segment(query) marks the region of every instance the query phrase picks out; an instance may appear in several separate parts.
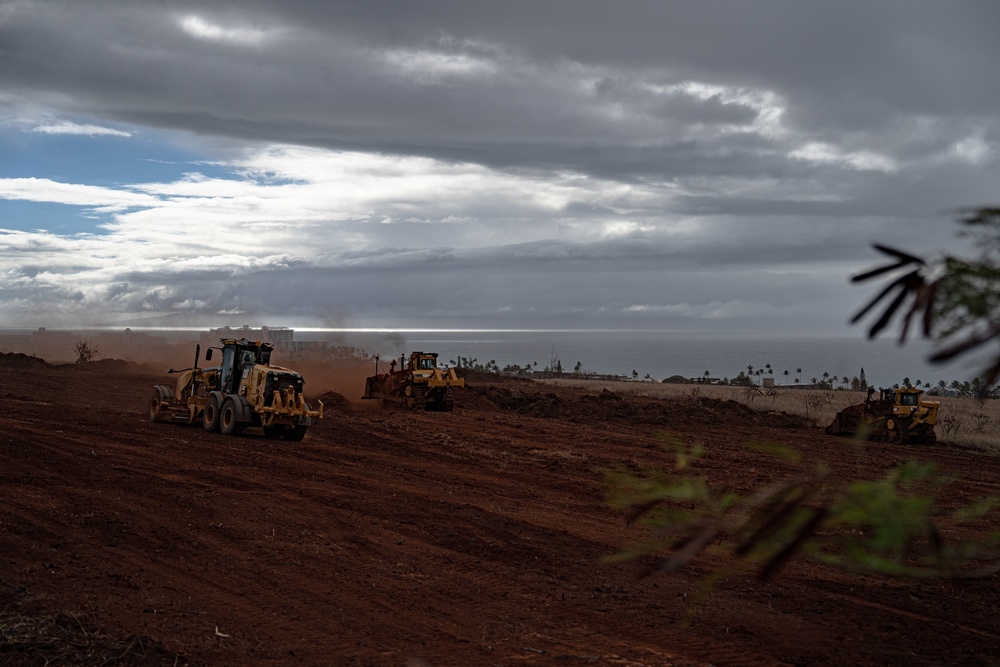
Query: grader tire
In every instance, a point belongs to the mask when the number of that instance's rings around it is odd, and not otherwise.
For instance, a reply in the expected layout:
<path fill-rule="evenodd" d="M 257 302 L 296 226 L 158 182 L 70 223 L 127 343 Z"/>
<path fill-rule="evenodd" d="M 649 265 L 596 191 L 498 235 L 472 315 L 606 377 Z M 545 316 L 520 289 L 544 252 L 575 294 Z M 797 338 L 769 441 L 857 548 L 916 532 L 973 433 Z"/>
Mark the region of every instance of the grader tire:
<path fill-rule="evenodd" d="M 203 413 L 203 427 L 206 431 L 213 432 L 219 430 L 219 424 L 220 410 L 216 396 L 210 396 L 207 401 Z"/>
<path fill-rule="evenodd" d="M 219 427 L 221 432 L 226 435 L 240 436 L 244 429 L 244 424 L 237 419 L 237 411 L 235 403 L 232 398 L 227 398 L 222 405 L 221 412 L 219 418 Z"/>
<path fill-rule="evenodd" d="M 160 414 L 160 396 L 159 392 L 154 390 L 148 404 L 150 422 L 159 423 L 166 421 Z"/>

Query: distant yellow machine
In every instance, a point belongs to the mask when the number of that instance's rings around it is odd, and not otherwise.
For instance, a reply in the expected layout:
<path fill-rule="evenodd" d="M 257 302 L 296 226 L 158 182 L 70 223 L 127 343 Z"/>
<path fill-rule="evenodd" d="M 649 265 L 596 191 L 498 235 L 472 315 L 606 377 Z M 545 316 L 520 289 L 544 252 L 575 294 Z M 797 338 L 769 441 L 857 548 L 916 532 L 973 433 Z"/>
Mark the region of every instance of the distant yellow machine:
<path fill-rule="evenodd" d="M 404 355 L 400 357 L 398 367 L 395 358 L 389 365 L 389 369 L 379 373 L 379 356 L 375 357 L 376 375 L 366 378 L 363 399 L 381 399 L 384 404 L 391 404 L 418 410 L 452 411 L 454 407 L 453 388 L 464 388 L 465 384 L 464 379 L 459 378 L 453 368 L 443 369 L 438 367 L 437 360 L 438 354 L 416 351 L 411 353 L 408 361 Z"/>
<path fill-rule="evenodd" d="M 833 435 L 847 435 L 888 442 L 932 444 L 936 442 L 935 428 L 940 402 L 921 400 L 923 391 L 914 388 L 880 390 L 878 399 L 874 398 L 875 390 L 870 388 L 864 403 L 850 406 L 838 412 L 833 421 L 826 429 L 826 433 Z"/>

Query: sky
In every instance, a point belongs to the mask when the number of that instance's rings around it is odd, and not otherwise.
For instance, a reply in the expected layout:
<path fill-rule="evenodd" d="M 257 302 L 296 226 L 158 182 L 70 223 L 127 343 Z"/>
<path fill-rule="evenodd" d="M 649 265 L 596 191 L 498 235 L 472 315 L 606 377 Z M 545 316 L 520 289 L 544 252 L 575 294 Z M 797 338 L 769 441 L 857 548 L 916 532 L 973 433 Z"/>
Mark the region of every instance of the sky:
<path fill-rule="evenodd" d="M 236 324 L 307 327 L 541 328 L 854 333 L 847 320 L 878 288 L 849 284 L 851 274 L 879 263 L 874 241 L 932 255 L 954 247 L 958 209 L 998 202 L 1000 3 L 893 0 L 783 1 L 549 0 L 384 2 L 226 1 L 0 0 L 0 323 L 13 326 Z"/>

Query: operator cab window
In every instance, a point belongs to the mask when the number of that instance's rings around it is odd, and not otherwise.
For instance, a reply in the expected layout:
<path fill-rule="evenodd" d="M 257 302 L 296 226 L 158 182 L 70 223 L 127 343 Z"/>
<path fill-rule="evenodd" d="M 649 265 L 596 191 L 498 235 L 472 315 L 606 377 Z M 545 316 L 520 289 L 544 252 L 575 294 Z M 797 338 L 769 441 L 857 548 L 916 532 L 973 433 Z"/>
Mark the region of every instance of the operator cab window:
<path fill-rule="evenodd" d="M 917 406 L 917 398 L 916 394 L 906 394 L 901 397 L 901 404 L 905 406 Z"/>
<path fill-rule="evenodd" d="M 235 355 L 235 351 L 230 347 L 223 348 L 223 360 L 221 366 L 221 384 L 222 390 L 227 392 L 231 391 L 231 383 L 234 369 Z"/>
<path fill-rule="evenodd" d="M 254 351 L 246 350 L 242 352 L 241 359 L 241 365 L 251 364 L 255 363 L 255 356 L 253 352 Z"/>
<path fill-rule="evenodd" d="M 422 370 L 432 370 L 435 368 L 434 359 L 421 359 L 418 367 Z"/>

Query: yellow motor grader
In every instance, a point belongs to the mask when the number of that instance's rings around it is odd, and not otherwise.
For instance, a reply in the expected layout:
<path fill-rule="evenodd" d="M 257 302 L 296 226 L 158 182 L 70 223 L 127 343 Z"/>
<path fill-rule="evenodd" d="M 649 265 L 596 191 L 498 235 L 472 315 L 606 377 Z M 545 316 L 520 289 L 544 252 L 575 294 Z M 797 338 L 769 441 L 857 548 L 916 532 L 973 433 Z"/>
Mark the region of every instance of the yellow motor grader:
<path fill-rule="evenodd" d="M 205 430 L 221 432 L 228 435 L 240 435 L 246 427 L 262 427 L 265 437 L 301 441 L 310 425 L 323 416 L 323 403 L 317 400 L 318 409 L 312 409 L 305 401 L 303 395 L 304 380 L 300 373 L 270 363 L 272 344 L 231 339 L 220 339 L 221 346 L 206 350 L 205 361 L 211 360 L 214 348 L 222 352 L 222 362 L 218 367 L 199 368 L 200 345 L 196 347 L 194 367 L 180 370 L 169 369 L 168 373 L 180 373 L 175 386 L 155 385 L 149 403 L 149 418 L 155 422 L 176 422 L 194 424 L 200 419 Z"/>
<path fill-rule="evenodd" d="M 879 390 L 879 397 L 875 398 L 876 389 L 869 388 L 865 403 L 850 406 L 838 412 L 831 424 L 826 429 L 827 435 L 845 435 L 888 442 L 932 444 L 936 442 L 935 428 L 940 402 L 921 400 L 922 390 L 914 388 L 887 389 Z"/>
<path fill-rule="evenodd" d="M 397 367 L 397 361 L 393 358 L 387 370 L 380 371 L 379 356 L 375 357 L 375 375 L 366 379 L 363 399 L 381 399 L 386 405 L 399 405 L 409 409 L 424 410 L 451 411 L 454 407 L 453 388 L 464 388 L 465 380 L 458 377 L 454 369 L 442 369 L 437 366 L 438 353 L 411 352 L 408 361 L 405 356 L 401 356 Z"/>

